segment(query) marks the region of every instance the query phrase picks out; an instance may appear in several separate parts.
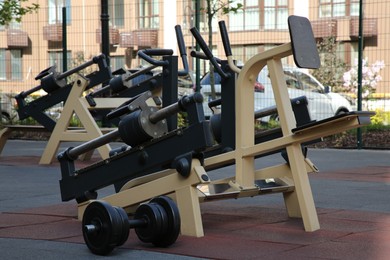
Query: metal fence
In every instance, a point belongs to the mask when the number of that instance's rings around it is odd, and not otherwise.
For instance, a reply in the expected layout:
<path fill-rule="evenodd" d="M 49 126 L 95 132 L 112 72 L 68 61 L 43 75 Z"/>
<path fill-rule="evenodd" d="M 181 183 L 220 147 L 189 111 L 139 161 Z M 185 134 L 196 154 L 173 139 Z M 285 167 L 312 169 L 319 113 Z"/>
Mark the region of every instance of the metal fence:
<path fill-rule="evenodd" d="M 113 70 L 123 67 L 131 68 L 144 65 L 144 61 L 137 56 L 137 50 L 144 48 L 173 48 L 177 54 L 177 46 L 174 34 L 174 25 L 181 25 L 184 35 L 188 53 L 196 47 L 196 43 L 188 30 L 196 24 L 207 42 L 212 35 L 212 51 L 215 56 L 224 59 L 224 52 L 217 24 L 219 20 L 225 20 L 231 42 L 233 55 L 239 64 L 244 64 L 254 55 L 289 41 L 287 19 L 289 15 L 307 16 L 312 23 L 313 32 L 318 44 L 323 65 L 319 71 L 304 71 L 315 76 L 323 86 L 330 86 L 334 92 L 340 92 L 352 101 L 353 108 L 357 108 L 357 88 L 359 47 L 362 52 L 362 61 L 360 70 L 362 74 L 362 110 L 376 110 L 384 114 L 384 124 L 389 123 L 385 112 L 390 112 L 390 69 L 387 64 L 390 57 L 390 51 L 388 46 L 390 15 L 389 5 L 386 0 L 368 0 L 364 1 L 354 0 L 335 1 L 303 0 L 236 0 L 232 5 L 242 4 L 242 8 L 224 14 L 221 8 L 213 17 L 211 25 L 213 34 L 209 34 L 206 1 L 181 0 L 175 1 L 149 0 L 108 0 L 109 26 L 109 49 L 110 62 Z M 13 23 L 9 26 L 0 28 L 0 88 L 3 93 L 15 93 L 32 88 L 37 84 L 34 78 L 40 71 L 56 63 L 60 71 L 66 63 L 69 69 L 102 52 L 101 5 L 103 1 L 37 0 L 40 5 L 38 13 L 25 16 L 22 23 Z M 196 63 L 189 54 L 191 70 L 202 77 L 209 69 L 208 64 L 202 60 L 196 68 Z M 66 28 L 62 23 L 62 7 L 66 7 Z M 213 1 L 216 10 L 228 1 Z M 294 65 L 290 58 L 285 60 L 286 65 Z M 364 9 L 360 17 L 360 6 Z M 67 50 L 64 56 L 64 42 Z M 66 34 L 62 33 L 65 27 Z"/>

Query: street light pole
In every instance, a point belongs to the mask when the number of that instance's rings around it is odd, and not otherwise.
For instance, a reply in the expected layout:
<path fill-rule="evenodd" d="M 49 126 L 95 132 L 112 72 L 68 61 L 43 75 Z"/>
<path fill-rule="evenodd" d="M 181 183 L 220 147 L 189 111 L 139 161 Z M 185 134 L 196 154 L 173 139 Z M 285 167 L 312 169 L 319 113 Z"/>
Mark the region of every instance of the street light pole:
<path fill-rule="evenodd" d="M 364 41 L 363 34 L 363 22 L 364 18 L 363 13 L 363 0 L 359 0 L 359 26 L 358 47 L 358 77 L 357 98 L 357 110 L 360 111 L 362 110 L 362 70 L 363 48 Z M 358 149 L 362 149 L 363 144 L 362 143 L 362 135 L 361 128 L 357 128 L 357 147 Z"/>
<path fill-rule="evenodd" d="M 109 23 L 108 4 L 108 0 L 101 0 L 101 48 L 101 52 L 105 55 L 107 60 L 107 64 L 110 65 L 109 54 Z"/>

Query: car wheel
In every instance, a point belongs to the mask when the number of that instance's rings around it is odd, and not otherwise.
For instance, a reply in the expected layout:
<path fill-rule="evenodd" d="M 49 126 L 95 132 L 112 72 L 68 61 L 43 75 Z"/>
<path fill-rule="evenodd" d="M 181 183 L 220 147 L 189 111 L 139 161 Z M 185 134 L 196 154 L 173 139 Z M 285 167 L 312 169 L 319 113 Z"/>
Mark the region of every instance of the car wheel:
<path fill-rule="evenodd" d="M 339 110 L 336 112 L 336 116 L 346 113 L 350 112 L 348 110 L 340 109 L 342 110 Z"/>
<path fill-rule="evenodd" d="M 6 114 L 2 113 L 0 116 L 1 116 L 1 124 L 4 125 L 9 124 L 11 120 L 9 116 Z"/>

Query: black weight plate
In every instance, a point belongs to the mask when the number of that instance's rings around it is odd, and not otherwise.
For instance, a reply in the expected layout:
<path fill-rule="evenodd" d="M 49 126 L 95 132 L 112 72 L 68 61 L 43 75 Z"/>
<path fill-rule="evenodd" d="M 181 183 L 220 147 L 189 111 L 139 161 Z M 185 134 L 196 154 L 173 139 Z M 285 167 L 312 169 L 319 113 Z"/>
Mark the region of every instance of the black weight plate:
<path fill-rule="evenodd" d="M 119 217 L 122 224 L 122 227 L 120 239 L 117 241 L 117 245 L 115 246 L 120 246 L 124 244 L 127 240 L 128 239 L 130 230 L 128 216 L 126 212 L 123 208 L 114 206 L 113 208 L 118 212 Z"/>
<path fill-rule="evenodd" d="M 145 219 L 147 224 L 135 228 L 135 232 L 140 240 L 146 243 L 151 243 L 159 236 L 164 232 L 164 222 L 167 216 L 162 215 L 163 208 L 156 204 L 149 203 L 145 204 L 141 204 L 137 209 L 134 216 L 134 219 Z"/>
<path fill-rule="evenodd" d="M 167 247 L 173 244 L 177 239 L 180 232 L 180 228 L 181 224 L 180 214 L 177 206 L 173 200 L 166 196 L 160 196 L 151 200 L 150 202 L 159 204 L 163 208 L 166 213 L 168 221 L 168 229 L 166 233 L 163 233 L 152 242 L 155 246 L 162 247 Z"/>
<path fill-rule="evenodd" d="M 111 205 L 105 202 L 101 201 L 94 201 L 89 204 L 85 210 L 83 217 L 82 223 L 83 231 L 83 235 L 85 243 L 92 253 L 99 255 L 106 255 L 110 253 L 115 247 L 119 238 L 121 233 L 122 227 L 120 219 L 119 214 Z M 87 225 L 94 225 L 97 227 L 95 232 L 90 232 L 84 227 Z"/>

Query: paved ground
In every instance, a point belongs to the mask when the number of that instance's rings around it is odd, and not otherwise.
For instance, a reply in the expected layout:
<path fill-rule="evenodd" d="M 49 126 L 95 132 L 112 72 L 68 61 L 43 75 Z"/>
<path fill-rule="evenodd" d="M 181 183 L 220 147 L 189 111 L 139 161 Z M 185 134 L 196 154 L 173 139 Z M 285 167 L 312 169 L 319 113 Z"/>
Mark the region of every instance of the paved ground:
<path fill-rule="evenodd" d="M 309 149 L 309 157 L 321 171 L 317 174 L 311 174 L 310 179 L 321 226 L 320 230 L 308 233 L 304 231 L 301 220 L 288 218 L 286 213 L 282 196 L 278 194 L 233 200 L 226 200 L 201 204 L 202 217 L 206 237 L 200 238 L 181 236 L 171 248 L 159 249 L 139 242 L 133 231 L 125 244 L 113 252 L 112 256 L 119 259 L 141 257 L 145 259 L 189 259 L 193 258 L 220 259 L 256 259 L 260 258 L 277 259 L 287 258 L 292 259 L 387 259 L 390 254 L 390 166 L 390 151 Z M 42 259 L 92 259 L 101 258 L 91 254 L 84 244 L 80 224 L 76 219 L 76 202 L 61 203 L 58 181 L 61 177 L 58 163 L 48 166 L 38 165 L 39 158 L 45 146 L 45 142 L 27 141 L 9 141 L 0 157 L 0 250 L 3 259 L 34 259 L 38 257 Z M 282 161 L 279 154 L 256 160 L 258 167 L 270 166 Z M 233 166 L 209 173 L 211 177 L 232 176 Z M 98 193 L 102 196 L 113 192 L 113 188 L 107 188 Z"/>

